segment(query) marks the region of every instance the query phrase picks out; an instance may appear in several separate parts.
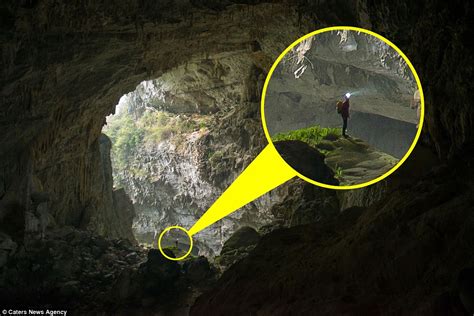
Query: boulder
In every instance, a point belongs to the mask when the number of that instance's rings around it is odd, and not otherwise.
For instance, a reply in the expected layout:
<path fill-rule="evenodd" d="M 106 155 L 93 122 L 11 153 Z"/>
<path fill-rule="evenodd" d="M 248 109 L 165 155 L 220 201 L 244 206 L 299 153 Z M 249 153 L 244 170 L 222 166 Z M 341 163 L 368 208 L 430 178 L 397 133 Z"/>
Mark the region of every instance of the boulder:
<path fill-rule="evenodd" d="M 260 239 L 259 233 L 254 229 L 250 227 L 243 227 L 239 229 L 225 242 L 219 257 L 216 258 L 216 264 L 222 269 L 220 270 L 225 270 L 233 264 L 238 261 L 247 256 L 252 249 L 253 249 Z"/>
<path fill-rule="evenodd" d="M 164 257 L 158 249 L 151 249 L 148 253 L 148 260 L 144 263 L 143 270 L 145 279 L 144 282 L 144 288 L 147 293 L 160 294 L 165 290 L 170 290 L 178 279 L 180 275 L 180 268 L 179 264 Z M 167 250 L 170 257 L 174 257 L 173 253 Z"/>
<path fill-rule="evenodd" d="M 225 243 L 223 247 L 221 253 L 231 252 L 231 251 L 236 249 L 245 248 L 249 246 L 256 245 L 260 238 L 259 234 L 256 230 L 251 227 L 240 227 Z"/>
<path fill-rule="evenodd" d="M 214 272 L 207 258 L 203 256 L 199 256 L 201 257 L 193 258 L 188 260 L 184 263 L 183 268 L 186 278 L 193 283 L 200 283 L 207 280 L 213 276 Z"/>
<path fill-rule="evenodd" d="M 334 172 L 325 163 L 325 156 L 316 149 L 305 143 L 305 142 L 293 140 L 287 141 L 278 141 L 274 142 L 275 147 L 281 156 L 290 166 L 303 175 L 314 180 L 315 181 L 331 185 L 339 185 L 339 181 L 334 178 Z"/>

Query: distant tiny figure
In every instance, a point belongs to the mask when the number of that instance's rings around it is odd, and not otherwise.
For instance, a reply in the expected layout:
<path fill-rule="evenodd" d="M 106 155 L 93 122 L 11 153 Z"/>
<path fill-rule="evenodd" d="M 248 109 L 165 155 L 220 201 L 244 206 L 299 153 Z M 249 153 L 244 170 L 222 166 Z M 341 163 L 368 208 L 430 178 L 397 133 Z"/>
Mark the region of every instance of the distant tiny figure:
<path fill-rule="evenodd" d="M 339 101 L 337 104 L 337 111 L 341 116 L 343 120 L 342 133 L 343 136 L 347 138 L 348 136 L 346 132 L 347 131 L 348 119 L 350 116 L 349 111 L 350 105 L 349 103 L 350 93 L 346 93 L 344 96 L 344 102 Z"/>
<path fill-rule="evenodd" d="M 175 241 L 176 248 L 178 248 L 178 247 L 179 242 L 177 238 Z"/>

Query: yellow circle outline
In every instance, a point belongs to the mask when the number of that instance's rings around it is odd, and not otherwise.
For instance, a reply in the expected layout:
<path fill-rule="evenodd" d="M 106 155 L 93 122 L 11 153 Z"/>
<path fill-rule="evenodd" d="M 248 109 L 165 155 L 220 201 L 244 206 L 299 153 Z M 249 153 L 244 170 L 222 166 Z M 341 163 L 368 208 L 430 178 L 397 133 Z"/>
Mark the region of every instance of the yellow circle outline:
<path fill-rule="evenodd" d="M 158 247 L 162 255 L 166 258 L 170 260 L 177 261 L 183 260 L 185 258 L 191 253 L 193 246 L 193 241 L 192 237 L 188 231 L 184 228 L 180 226 L 168 226 L 160 235 L 158 241 Z M 171 257 L 164 253 L 164 252 L 161 246 L 161 241 L 165 233 L 172 229 L 176 229 L 184 231 L 188 237 L 190 241 L 190 244 L 189 249 L 183 256 L 176 258 Z"/>
<path fill-rule="evenodd" d="M 424 96 L 420 80 L 416 71 L 411 63 L 404 53 L 394 44 L 390 41 L 377 33 L 362 28 L 347 26 L 337 26 L 333 27 L 329 27 L 317 30 L 307 34 L 301 37 L 295 41 L 282 52 L 273 64 L 267 76 L 263 87 L 261 99 L 261 111 L 262 123 L 265 135 L 270 145 L 276 150 L 269 133 L 267 127 L 264 110 L 265 106 L 265 98 L 269 82 L 274 71 L 282 59 L 291 49 L 304 40 L 308 38 L 324 32 L 345 30 L 361 32 L 371 35 L 383 41 L 395 50 L 404 60 L 409 67 L 416 81 L 418 89 L 420 93 L 420 98 L 421 110 L 419 123 L 417 132 L 411 145 L 407 152 L 397 164 L 384 174 L 372 180 L 362 183 L 353 185 L 341 186 L 329 185 L 315 181 L 303 175 L 297 171 L 287 163 L 288 166 L 293 169 L 297 176 L 306 181 L 313 184 L 324 188 L 340 190 L 349 190 L 362 188 L 383 180 L 397 170 L 406 160 L 413 151 L 420 136 L 424 120 Z"/>

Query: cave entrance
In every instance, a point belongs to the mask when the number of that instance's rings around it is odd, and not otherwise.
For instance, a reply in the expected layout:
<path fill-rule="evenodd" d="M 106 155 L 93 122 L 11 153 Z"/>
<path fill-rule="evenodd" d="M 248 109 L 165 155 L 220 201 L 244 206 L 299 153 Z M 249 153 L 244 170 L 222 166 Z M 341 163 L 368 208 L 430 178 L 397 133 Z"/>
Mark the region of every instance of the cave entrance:
<path fill-rule="evenodd" d="M 110 138 L 112 146 L 110 152 L 113 174 L 114 191 L 123 188 L 133 202 L 135 213 L 132 227 L 136 240 L 146 246 L 156 248 L 157 235 L 167 226 L 173 224 L 191 223 L 197 219 L 197 211 L 204 207 L 195 201 L 198 196 L 206 202 L 202 197 L 213 190 L 208 183 L 201 178 L 199 170 L 200 152 L 198 148 L 208 135 L 208 129 L 212 116 L 195 110 L 185 101 L 172 96 L 170 86 L 161 79 L 142 81 L 135 90 L 122 96 L 115 108 L 115 113 L 107 117 L 102 132 Z M 202 245 L 198 244 L 194 251 L 197 253 Z"/>
<path fill-rule="evenodd" d="M 136 215 L 133 222 L 133 230 L 137 240 L 142 243 L 154 247 L 161 231 L 168 226 L 179 225 L 183 227 L 191 227 L 232 181 L 251 161 L 261 149 L 265 140 L 258 115 L 260 91 L 265 77 L 262 71 L 249 56 L 253 52 L 244 50 L 239 53 L 197 56 L 181 65 L 169 70 L 156 79 L 141 82 L 135 90 L 122 96 L 116 107 L 115 114 L 107 117 L 103 132 L 112 140 L 111 156 L 115 189 L 125 189 L 133 203 Z M 268 224 L 274 218 L 269 208 L 281 199 L 277 194 L 269 194 L 195 236 L 195 250 L 204 255 L 212 256 L 220 252 L 224 242 L 241 226 L 259 227 Z"/>

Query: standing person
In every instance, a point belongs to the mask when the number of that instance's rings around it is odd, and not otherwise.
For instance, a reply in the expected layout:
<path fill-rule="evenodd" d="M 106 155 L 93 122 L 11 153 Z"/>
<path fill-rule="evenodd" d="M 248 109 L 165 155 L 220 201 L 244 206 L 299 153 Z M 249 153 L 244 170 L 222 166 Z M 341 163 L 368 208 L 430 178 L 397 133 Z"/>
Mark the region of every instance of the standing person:
<path fill-rule="evenodd" d="M 347 138 L 348 136 L 346 133 L 347 130 L 348 120 L 350 116 L 349 110 L 350 106 L 349 102 L 350 94 L 351 93 L 346 93 L 344 97 L 344 101 L 341 106 L 340 111 L 341 116 L 343 120 L 342 135 Z"/>

